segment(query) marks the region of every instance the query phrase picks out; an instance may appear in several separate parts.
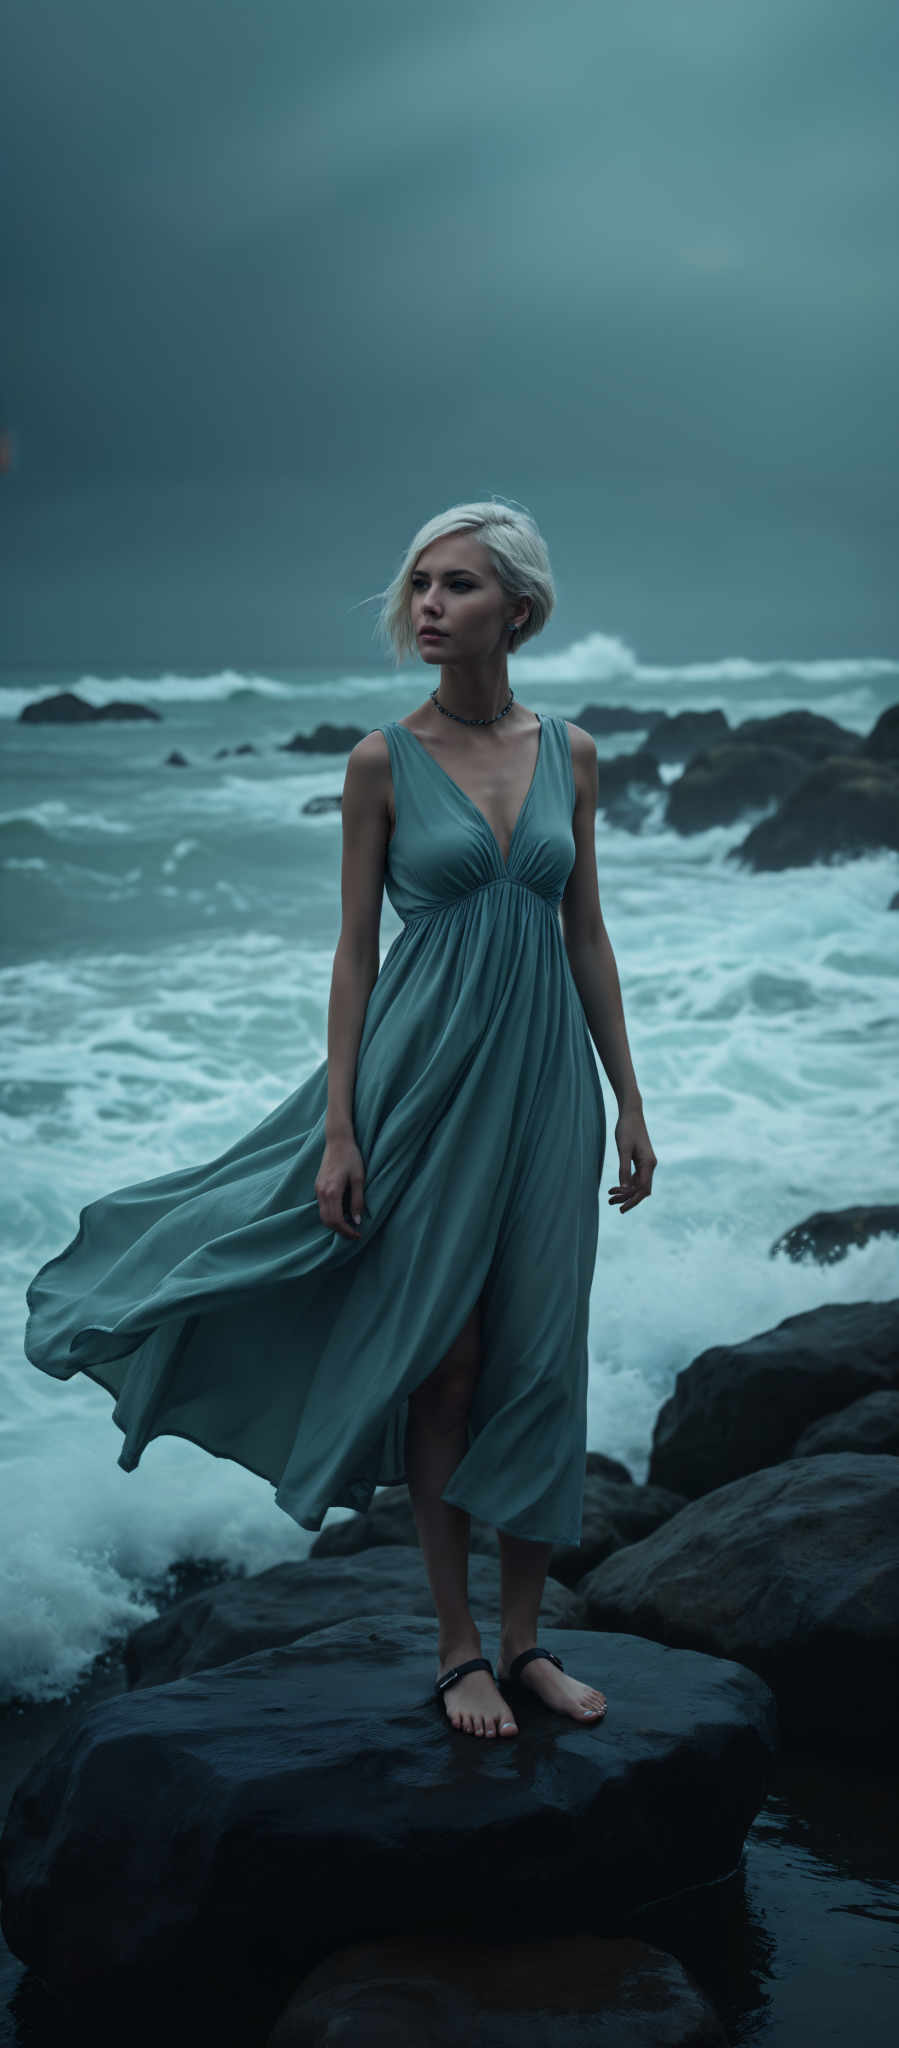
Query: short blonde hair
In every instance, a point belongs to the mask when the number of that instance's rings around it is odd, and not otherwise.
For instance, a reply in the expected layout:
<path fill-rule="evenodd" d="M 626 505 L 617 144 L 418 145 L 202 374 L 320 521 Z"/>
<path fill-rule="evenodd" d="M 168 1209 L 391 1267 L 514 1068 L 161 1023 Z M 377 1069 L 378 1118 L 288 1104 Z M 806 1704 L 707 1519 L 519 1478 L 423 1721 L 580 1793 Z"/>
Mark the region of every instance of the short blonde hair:
<path fill-rule="evenodd" d="M 530 613 L 521 627 L 509 635 L 509 652 L 513 652 L 542 629 L 554 609 L 555 591 L 546 545 L 529 512 L 501 501 L 493 499 L 454 506 L 427 521 L 415 534 L 398 569 L 385 591 L 376 594 L 383 599 L 374 632 L 394 653 L 398 666 L 406 655 L 418 651 L 411 621 L 411 579 L 419 553 L 436 538 L 461 530 L 471 531 L 487 550 L 503 590 L 510 599 L 530 598 Z"/>

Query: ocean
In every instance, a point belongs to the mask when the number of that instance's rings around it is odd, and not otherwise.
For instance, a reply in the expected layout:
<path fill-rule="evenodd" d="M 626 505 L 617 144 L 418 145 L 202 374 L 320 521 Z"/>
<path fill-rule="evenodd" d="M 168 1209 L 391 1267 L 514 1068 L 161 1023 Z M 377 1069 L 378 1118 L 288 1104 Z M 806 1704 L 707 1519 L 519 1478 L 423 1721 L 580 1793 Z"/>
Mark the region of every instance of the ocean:
<path fill-rule="evenodd" d="M 4 783 L 0 821 L 4 891 L 0 1108 L 0 1701 L 64 1700 L 111 1645 L 155 1613 L 174 1572 L 202 1559 L 249 1573 L 306 1553 L 313 1539 L 276 1506 L 267 1482 L 178 1438 L 153 1441 L 135 1473 L 122 1472 L 110 1396 L 84 1377 L 63 1386 L 24 1358 L 25 1287 L 39 1266 L 71 1241 L 81 1207 L 102 1192 L 212 1157 L 265 1117 L 324 1056 L 332 958 L 339 931 L 340 816 L 336 810 L 303 816 L 304 801 L 340 792 L 346 759 L 279 751 L 322 720 L 363 730 L 409 711 L 434 685 L 432 670 L 371 665 L 351 674 L 321 668 L 262 674 L 92 676 L 73 671 L 0 676 Z M 732 1343 L 823 1302 L 886 1298 L 897 1292 L 896 1240 L 884 1236 L 829 1267 L 770 1258 L 773 1239 L 815 1209 L 893 1200 L 899 1139 L 899 917 L 887 907 L 899 884 L 898 857 L 886 851 L 843 863 L 755 875 L 725 858 L 755 819 L 684 838 L 663 826 L 659 797 L 636 835 L 596 818 L 599 895 L 619 968 L 629 1039 L 658 1166 L 651 1198 L 623 1217 L 605 1193 L 618 1177 L 614 1095 L 601 1072 L 609 1126 L 590 1317 L 590 1442 L 645 1478 L 654 1416 L 681 1368 L 709 1344 Z M 723 710 L 731 723 L 805 706 L 864 734 L 899 693 L 899 661 L 850 659 L 651 665 L 599 631 L 551 656 L 525 650 L 509 663 L 513 689 L 528 707 L 575 719 L 587 703 Z M 18 724 L 24 704 L 67 687 L 96 705 L 123 697 L 160 711 L 162 723 Z M 642 735 L 624 731 L 597 742 L 603 758 L 636 748 Z M 382 954 L 401 927 L 384 896 Z M 189 765 L 165 765 L 175 748 Z"/>

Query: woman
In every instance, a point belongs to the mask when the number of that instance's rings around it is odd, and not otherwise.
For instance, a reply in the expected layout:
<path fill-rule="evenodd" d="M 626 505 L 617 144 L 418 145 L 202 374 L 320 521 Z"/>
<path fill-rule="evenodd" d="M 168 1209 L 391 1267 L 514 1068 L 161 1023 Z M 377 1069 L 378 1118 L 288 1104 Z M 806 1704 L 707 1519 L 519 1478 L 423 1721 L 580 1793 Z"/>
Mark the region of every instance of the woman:
<path fill-rule="evenodd" d="M 609 1197 L 625 1214 L 650 1193 L 655 1162 L 627 1044 L 617 972 L 599 908 L 593 839 L 597 780 L 593 740 L 558 716 L 538 717 L 517 704 L 508 685 L 507 653 L 542 628 L 555 600 L 545 545 L 529 516 L 493 501 L 452 508 L 420 529 L 386 594 L 380 625 L 400 656 L 416 648 L 440 679 L 425 704 L 365 736 L 349 753 L 343 793 L 342 923 L 330 990 L 327 1058 L 289 1098 L 215 1160 L 105 1195 L 82 1210 L 77 1237 L 31 1281 L 25 1351 L 34 1364 L 64 1380 L 81 1369 L 115 1395 L 114 1419 L 125 1434 L 118 1464 L 132 1471 L 151 1438 L 177 1433 L 270 1479 L 277 1503 L 304 1528 L 318 1529 L 330 1505 L 367 1509 L 375 1487 L 407 1479 L 439 1624 L 438 1690 L 454 1727 L 479 1736 L 514 1736 L 518 1726 L 482 1649 L 465 1591 L 471 1513 L 496 1525 L 501 1549 L 503 1617 L 498 1683 L 537 1692 L 555 1710 L 589 1722 L 605 1713 L 605 1698 L 536 1643 L 538 1614 L 552 1544 L 579 1540 L 585 1464 L 588 1302 L 595 1257 L 606 1118 L 587 1025 L 617 1096 L 620 1178 Z M 379 967 L 379 923 L 384 886 L 404 926 Z"/>

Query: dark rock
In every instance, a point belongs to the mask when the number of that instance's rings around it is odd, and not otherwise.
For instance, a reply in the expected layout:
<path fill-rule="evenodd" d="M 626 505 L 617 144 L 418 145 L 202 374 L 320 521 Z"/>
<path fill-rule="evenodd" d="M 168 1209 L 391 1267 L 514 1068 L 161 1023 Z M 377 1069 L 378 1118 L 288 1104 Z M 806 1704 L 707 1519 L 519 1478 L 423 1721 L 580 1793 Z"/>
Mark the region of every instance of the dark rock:
<path fill-rule="evenodd" d="M 204 1589 L 129 1634 L 122 1653 L 130 1687 L 163 1684 L 302 1637 L 339 1622 L 361 1618 L 373 1610 L 433 1618 L 434 1608 L 420 1549 L 387 1546 L 344 1557 L 321 1557 L 275 1566 L 259 1574 L 233 1579 Z M 500 1589 L 498 1563 L 481 1555 L 470 1559 L 469 1586 L 475 1620 L 495 1629 L 500 1619 Z M 550 1580 L 542 1609 L 548 1624 L 564 1627 L 572 1605 L 569 1591 Z M 434 1669 L 436 1674 L 436 1624 L 434 1620 Z"/>
<path fill-rule="evenodd" d="M 164 765 L 190 766 L 190 764 L 186 757 L 177 749 L 173 749 L 165 759 Z"/>
<path fill-rule="evenodd" d="M 701 712 L 688 709 L 671 715 L 663 714 L 650 726 L 644 745 L 658 762 L 672 763 L 685 762 L 700 749 L 723 745 L 730 738 L 730 725 L 725 715 L 719 708 Z"/>
<path fill-rule="evenodd" d="M 666 824 L 683 834 L 699 832 L 714 826 L 728 825 L 746 811 L 760 809 L 794 788 L 806 772 L 802 758 L 781 747 L 730 743 L 694 754 L 678 779 L 669 787 L 665 812 Z"/>
<path fill-rule="evenodd" d="M 626 1547 L 586 1577 L 579 1588 L 583 1624 L 609 1630 L 626 1626 L 669 1645 L 701 1648 L 755 1669 L 775 1690 L 782 1730 L 799 1743 L 893 1743 L 899 1731 L 899 1662 L 895 1655 L 899 1616 L 899 1462 L 892 1456 L 842 1454 L 796 1458 L 733 1482 L 692 1503 L 642 1542 Z"/>
<path fill-rule="evenodd" d="M 632 1486 L 634 1483 L 632 1474 L 624 1463 L 601 1452 L 588 1451 L 586 1455 L 586 1472 L 588 1476 L 595 1475 Z"/>
<path fill-rule="evenodd" d="M 836 1303 L 788 1317 L 774 1327 L 735 1345 L 710 1347 L 678 1373 L 674 1391 L 656 1417 L 648 1479 L 694 1499 L 729 1481 L 789 1457 L 798 1433 L 810 1423 L 878 1389 L 899 1387 L 899 1299 L 885 1302 Z"/>
<path fill-rule="evenodd" d="M 584 1575 L 621 1547 L 640 1540 L 686 1505 L 686 1496 L 659 1487 L 632 1485 L 624 1489 L 617 1483 L 587 1477 L 580 1545 L 558 1546 L 552 1550 L 549 1569 L 551 1576 L 569 1587 L 575 1587 Z"/>
<path fill-rule="evenodd" d="M 416 1546 L 418 1538 L 408 1487 L 401 1484 L 379 1490 L 367 1511 L 334 1523 L 322 1530 L 311 1546 L 310 1557 L 345 1556 L 379 1545 Z M 496 1531 L 472 1517 L 470 1539 L 470 1552 L 495 1555 L 497 1551 Z"/>
<path fill-rule="evenodd" d="M 217 748 L 213 757 L 215 759 L 221 758 L 230 755 L 232 749 L 222 746 L 224 747 Z"/>
<path fill-rule="evenodd" d="M 895 892 L 888 905 L 888 910 L 893 911 L 899 910 L 899 891 Z"/>
<path fill-rule="evenodd" d="M 637 708 L 620 705 L 604 705 L 588 704 L 569 721 L 583 728 L 594 736 L 603 736 L 613 733 L 636 730 L 644 731 L 663 720 L 667 715 L 662 708 Z"/>
<path fill-rule="evenodd" d="M 653 810 L 651 799 L 646 793 L 640 794 L 637 788 L 630 785 L 607 803 L 604 814 L 607 827 L 637 835 L 642 832 Z"/>
<path fill-rule="evenodd" d="M 315 1969 L 299 1987 L 269 2037 L 268 2048 L 368 2048 L 548 2048 L 588 2048 L 707 2048 L 726 2048 L 727 2037 L 708 1998 L 674 1957 L 635 1938 L 605 1939 L 587 1934 L 505 1945 L 398 1936 L 338 1951 Z"/>
<path fill-rule="evenodd" d="M 310 1558 L 348 1556 L 379 1545 L 417 1546 L 417 1532 L 407 1486 L 399 1485 L 378 1491 L 368 1512 L 351 1516 L 322 1530 L 311 1547 Z M 660 1511 L 647 1523 L 645 1506 L 628 1509 L 629 1497 L 648 1490 L 635 1488 L 626 1466 L 595 1451 L 587 1454 L 584 1493 L 583 1532 L 590 1528 L 594 1541 L 603 1545 L 602 1555 L 616 1544 L 607 1540 L 616 1528 L 635 1528 L 642 1514 L 641 1536 L 662 1517 Z M 470 1528 L 470 1549 L 473 1555 L 498 1556 L 497 1530 L 472 1517 Z M 572 1546 L 559 1546 L 550 1554 L 549 1575 L 571 1585 L 570 1562 L 576 1551 Z M 673 1503 L 666 1512 L 675 1512 L 675 1496 L 656 1490 L 660 1504 L 663 1498 Z M 620 1541 L 634 1540 L 630 1535 L 621 1535 Z M 564 1569 L 556 1569 L 560 1559 L 564 1559 Z"/>
<path fill-rule="evenodd" d="M 352 726 L 341 727 L 323 722 L 310 734 L 296 734 L 290 741 L 280 744 L 278 750 L 320 754 L 347 753 L 366 735 L 363 729 Z"/>
<path fill-rule="evenodd" d="M 828 758 L 811 771 L 783 801 L 774 815 L 755 825 L 740 845 L 729 850 L 727 856 L 758 871 L 779 871 L 785 868 L 854 857 L 883 848 L 899 850 L 899 772 L 892 762 L 857 754 L 852 757 Z"/>
<path fill-rule="evenodd" d="M 826 1416 L 802 1431 L 790 1455 L 796 1457 L 852 1452 L 858 1454 L 899 1455 L 899 1392 L 885 1389 L 866 1396 L 834 1414 Z"/>
<path fill-rule="evenodd" d="M 859 1204 L 834 1211 L 818 1211 L 792 1227 L 775 1240 L 770 1249 L 770 1257 L 784 1252 L 793 1262 L 812 1260 L 820 1264 L 834 1263 L 845 1257 L 849 1249 L 861 1247 L 881 1234 L 899 1235 L 899 1204 Z"/>
<path fill-rule="evenodd" d="M 803 709 L 796 709 L 766 717 L 755 717 L 744 720 L 733 729 L 732 740 L 738 744 L 760 745 L 786 750 L 801 757 L 807 765 L 814 765 L 827 757 L 858 754 L 863 743 L 859 735 L 845 728 L 829 717 Z"/>
<path fill-rule="evenodd" d="M 863 751 L 872 758 L 896 761 L 899 756 L 899 703 L 887 708 L 880 716 L 869 734 L 863 743 Z"/>
<path fill-rule="evenodd" d="M 598 785 L 598 803 L 601 808 L 606 808 L 609 802 L 623 790 L 633 786 L 654 789 L 662 787 L 662 779 L 655 758 L 643 748 L 629 754 L 620 754 L 608 760 L 597 759 Z"/>
<path fill-rule="evenodd" d="M 342 803 L 341 793 L 313 796 L 301 805 L 301 814 L 308 815 L 318 815 L 326 813 L 340 812 Z"/>
<path fill-rule="evenodd" d="M 111 700 L 95 708 L 94 717 L 97 722 L 108 721 L 148 721 L 161 722 L 161 713 L 140 703 L 123 700 Z"/>
<path fill-rule="evenodd" d="M 274 2000 L 270 2025 L 303 1974 L 337 1944 L 422 1933 L 483 1938 L 486 1909 L 496 1941 L 610 1930 L 637 1906 L 731 1873 L 765 1795 L 776 1745 L 776 1712 L 769 1688 L 745 1667 L 621 1634 L 597 1637 L 548 1629 L 543 1638 L 571 1670 L 600 1678 L 610 1703 L 603 1723 L 584 1728 L 529 1696 L 516 1703 L 519 1736 L 489 1741 L 454 1732 L 433 1689 L 434 1641 L 430 1622 L 375 1614 L 172 1684 L 135 1691 L 95 1705 L 32 1769 L 15 1792 L 0 1847 L 2 1930 L 13 1952 L 61 1999 L 103 1999 L 114 2013 L 143 2009 L 192 1987 L 235 2008 L 247 1989 Z"/>
<path fill-rule="evenodd" d="M 251 741 L 239 744 L 235 747 L 234 752 L 237 755 L 256 754 L 258 750 Z"/>
<path fill-rule="evenodd" d="M 149 720 L 160 722 L 162 716 L 158 711 L 136 703 L 115 700 L 101 706 L 94 706 L 71 691 L 63 691 L 25 705 L 19 713 L 19 721 L 30 723 L 81 723 L 105 720 Z"/>

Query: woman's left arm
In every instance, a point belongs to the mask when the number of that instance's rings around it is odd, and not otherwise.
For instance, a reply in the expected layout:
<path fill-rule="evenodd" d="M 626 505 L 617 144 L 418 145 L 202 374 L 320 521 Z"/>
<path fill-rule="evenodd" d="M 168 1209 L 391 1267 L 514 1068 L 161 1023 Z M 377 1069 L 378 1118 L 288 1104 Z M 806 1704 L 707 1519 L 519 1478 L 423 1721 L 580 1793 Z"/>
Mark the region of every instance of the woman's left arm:
<path fill-rule="evenodd" d="M 595 846 L 595 823 L 598 795 L 597 749 L 590 733 L 566 721 L 570 739 L 576 794 L 572 823 L 576 855 L 559 908 L 566 952 L 591 1035 L 620 1109 L 614 1135 L 619 1157 L 620 1182 L 608 1190 L 611 1203 L 625 1213 L 651 1193 L 653 1173 L 658 1162 L 650 1141 L 628 1042 L 617 966 L 600 907 Z"/>

